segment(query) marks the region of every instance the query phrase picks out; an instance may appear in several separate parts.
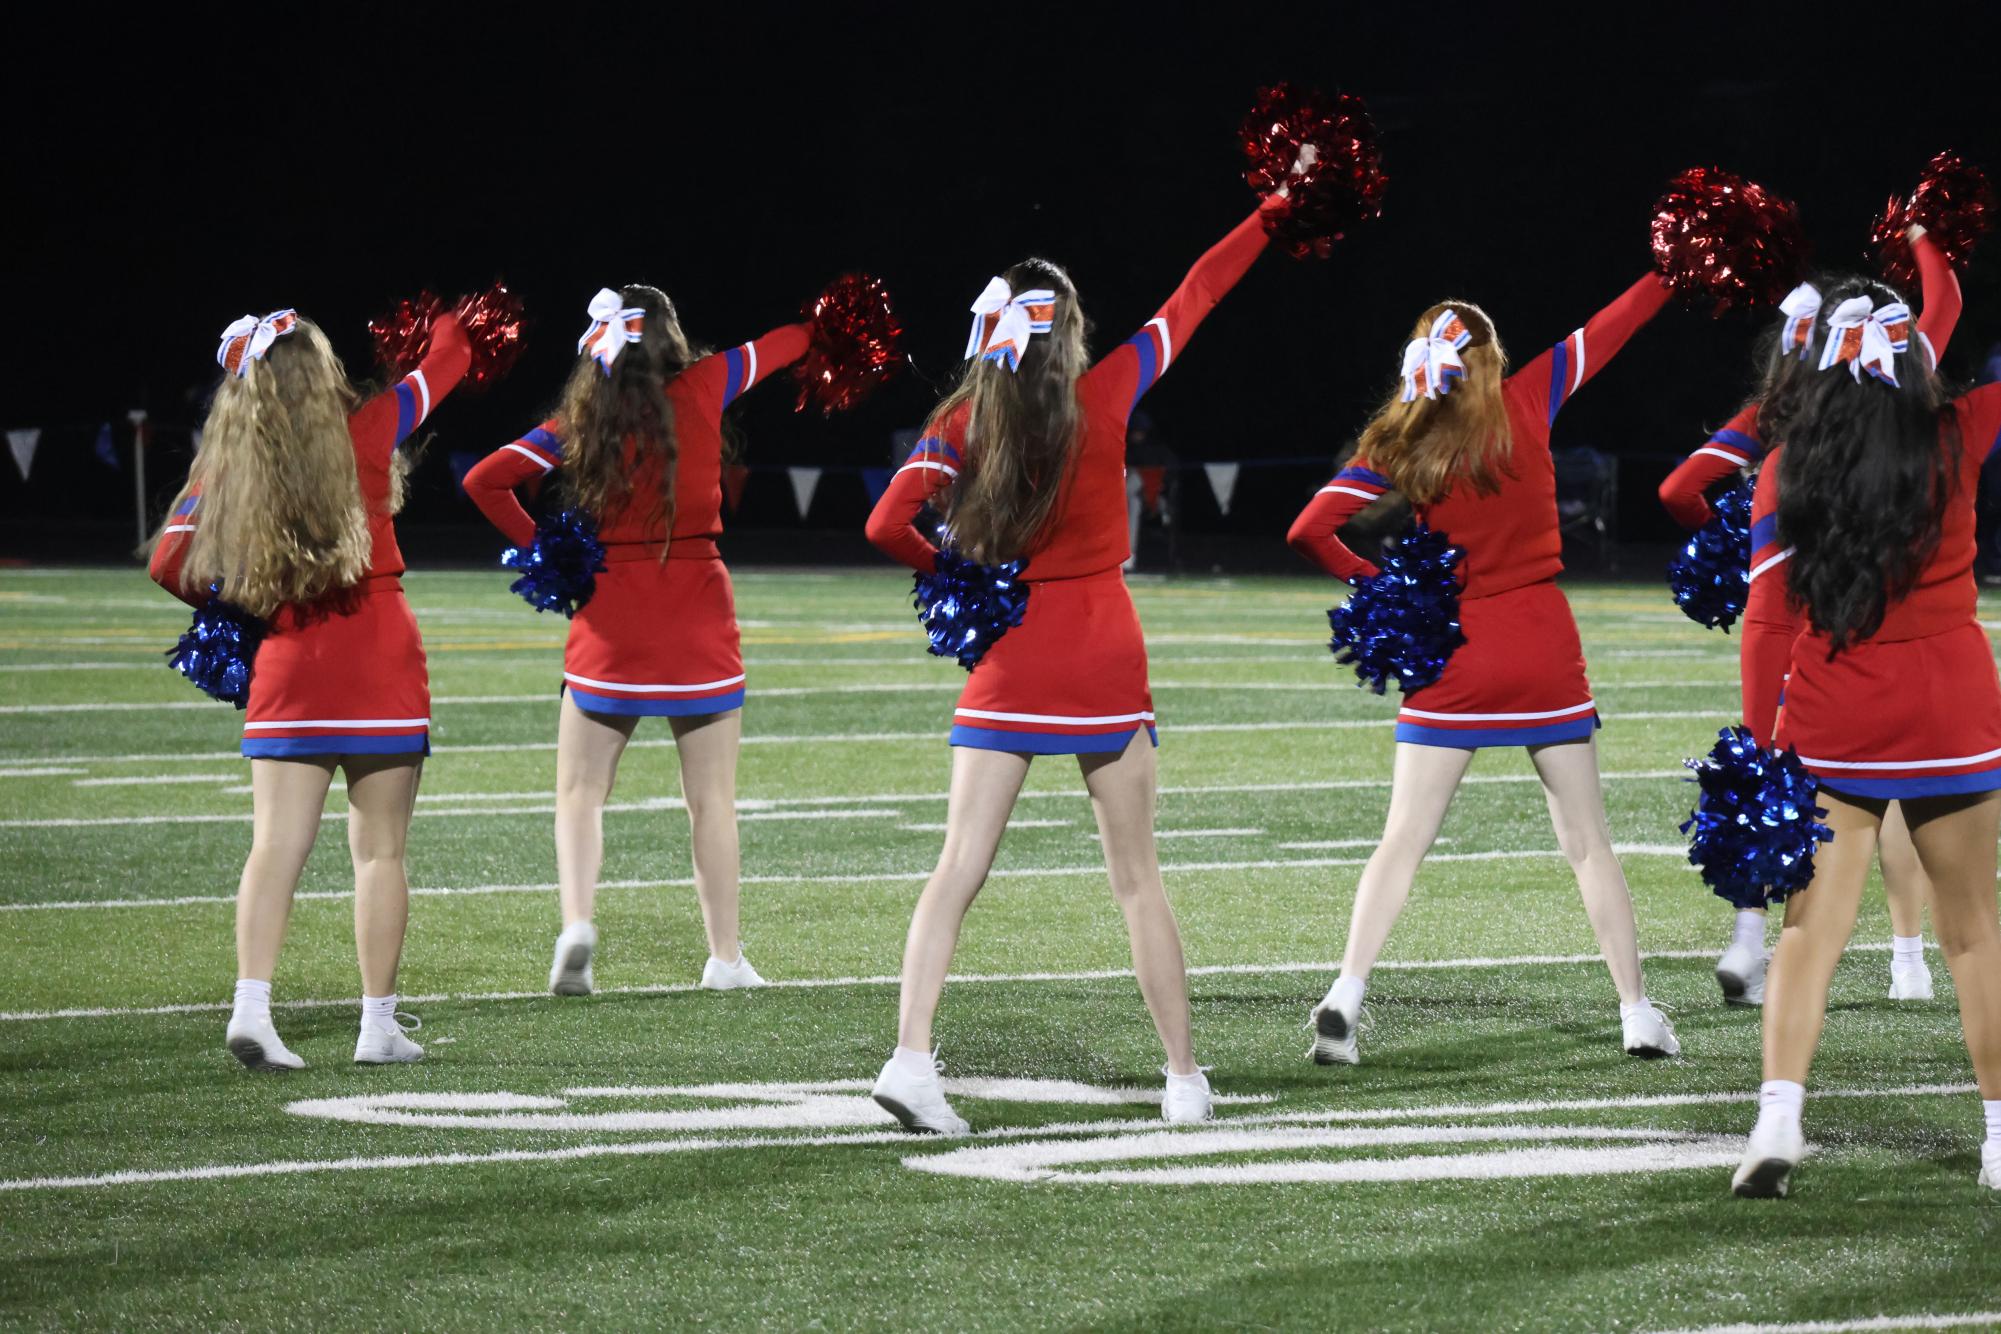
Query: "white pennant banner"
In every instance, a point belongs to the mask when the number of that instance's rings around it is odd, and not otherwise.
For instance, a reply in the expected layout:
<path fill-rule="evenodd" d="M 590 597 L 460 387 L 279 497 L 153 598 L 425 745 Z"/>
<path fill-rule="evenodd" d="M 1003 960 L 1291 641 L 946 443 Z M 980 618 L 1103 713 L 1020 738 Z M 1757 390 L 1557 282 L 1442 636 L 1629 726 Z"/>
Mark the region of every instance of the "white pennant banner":
<path fill-rule="evenodd" d="M 796 501 L 798 513 L 802 521 L 806 518 L 822 474 L 822 469 L 815 467 L 792 467 L 787 469 Z"/>
<path fill-rule="evenodd" d="M 28 479 L 34 457 L 38 450 L 41 428 L 8 429 L 7 436 L 10 450 L 23 479 Z"/>
<path fill-rule="evenodd" d="M 1221 514 L 1226 516 L 1230 513 L 1233 496 L 1241 465 L 1235 462 L 1220 463 L 1205 463 L 1203 467 L 1213 491 Z"/>

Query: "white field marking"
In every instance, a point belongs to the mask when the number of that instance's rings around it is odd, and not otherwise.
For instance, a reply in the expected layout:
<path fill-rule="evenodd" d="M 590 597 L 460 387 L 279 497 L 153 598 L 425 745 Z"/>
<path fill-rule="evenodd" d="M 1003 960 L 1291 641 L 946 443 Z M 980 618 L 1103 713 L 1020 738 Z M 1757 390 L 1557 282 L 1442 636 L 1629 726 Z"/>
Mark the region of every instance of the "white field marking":
<path fill-rule="evenodd" d="M 1076 821 L 1064 819 L 1010 819 L 1007 824 L 1007 829 L 1066 828 L 1074 826 Z M 930 833 L 946 833 L 949 825 L 942 823 L 914 823 L 898 826 L 902 830 L 907 832 Z"/>
<path fill-rule="evenodd" d="M 0 820 L 0 829 L 37 828 L 76 828 L 227 823 L 248 824 L 255 818 L 251 812 L 170 816 L 28 818 Z M 781 821 L 898 818 L 903 812 L 892 808 L 781 810 L 747 809 L 739 806 L 738 821 Z M 413 813 L 417 818 L 493 818 L 521 815 L 553 814 L 556 808 L 552 803 L 527 806 L 434 809 L 420 808 Z M 643 813 L 685 809 L 684 799 L 663 797 L 623 803 L 608 803 L 602 808 L 605 813 Z M 350 817 L 346 810 L 329 810 L 322 812 L 322 823 L 342 823 Z"/>
<path fill-rule="evenodd" d="M 752 1135 L 727 1138 L 652 1140 L 580 1145 L 549 1149 L 366 1157 L 329 1160 L 293 1160 L 158 1170 L 128 1170 L 93 1175 L 0 1180 L 0 1191 L 83 1189 L 109 1186 L 454 1165 L 570 1161 L 608 1156 L 639 1156 L 732 1149 L 911 1143 L 905 1131 L 862 1131 L 820 1136 Z M 1230 1118 L 1231 1126 L 1317 1121 L 1323 1124 L 1359 1120 L 1423 1119 L 1434 1115 L 1501 1114 L 1514 1110 L 1559 1110 L 1585 1106 L 1582 1102 L 1496 1104 L 1474 1109 L 1388 1108 L 1364 1112 L 1256 1114 Z M 976 1133 L 968 1139 L 987 1142 L 1064 1135 L 1160 1132 L 1158 1119 L 1071 1122 L 1047 1125 L 999 1127 Z M 1594 1109 L 1753 1101 L 1756 1093 L 1587 1100 Z M 1904 1097 L 1927 1094 L 1960 1094 L 1973 1091 L 1973 1084 L 1878 1090 L 1816 1090 L 1816 1099 L 1848 1097 Z"/>
<path fill-rule="evenodd" d="M 1367 865 L 1366 857 L 1344 857 L 1162 863 L 1162 873 L 1335 868 Z M 161 898 L 0 903 L 0 912 L 139 908 L 234 903 L 234 895 Z M 739 882 L 747 885 L 865 884 L 927 880 L 933 872 L 927 869 L 804 875 L 743 875 Z M 554 883 L 531 883 L 452 887 L 410 887 L 410 896 L 475 897 L 508 894 L 540 894 L 556 892 Z M 988 879 L 1091 877 L 1105 874 L 1102 864 L 1036 867 L 996 867 L 988 872 Z M 1561 857 L 1557 850 L 1516 849 L 1432 854 L 1426 860 L 1433 863 L 1508 861 Z M 898 817 L 901 812 L 893 811 L 750 813 L 739 819 Z M 600 881 L 598 889 L 660 889 L 693 887 L 693 878 Z M 1685 845 L 1613 844 L 1616 855 L 1685 858 Z M 343 900 L 351 897 L 348 891 L 297 891 L 293 900 Z M 417 815 L 492 814 L 496 812 L 421 812 Z M 98 823 L 117 824 L 129 821 L 107 820 Z"/>
<path fill-rule="evenodd" d="M 52 766 L 15 769 L 0 769 L 0 778 L 40 777 L 72 775 L 86 773 L 86 769 L 79 767 L 70 767 Z"/>
<path fill-rule="evenodd" d="M 81 787 L 140 786 L 231 783 L 236 782 L 239 776 L 231 773 L 212 773 L 208 774 L 173 774 L 86 778 L 76 779 L 72 786 Z M 85 772 L 81 769 L 70 772 Z"/>
<path fill-rule="evenodd" d="M 1377 970 L 1426 972 L 1601 964 L 1600 953 L 1560 955 L 1550 954 L 1377 962 Z M 32 1022 L 75 1019 L 118 1018 L 228 1012 L 231 1001 L 124 1007 L 83 1007 L 49 1011 L 0 1012 L 0 1022 Z M 1035 984 L 1125 980 L 1136 976 L 1130 968 L 1001 974 L 952 974 L 947 981 L 953 984 Z M 1189 966 L 1188 976 L 1282 975 L 1338 972 L 1338 961 L 1302 961 Z M 480 1003 L 547 1000 L 550 994 L 545 989 L 400 996 L 400 1005 Z M 900 975 L 855 976 L 820 978 L 772 979 L 767 986 L 778 991 L 900 986 Z M 644 997 L 704 993 L 699 983 L 667 983 L 598 988 L 596 994 Z M 290 999 L 272 1002 L 275 1009 L 353 1008 L 353 996 L 329 999 Z M 1713 960 L 1715 949 L 1641 951 L 1642 960 Z M 1850 953 L 1886 953 L 1892 947 L 1887 943 L 1867 942 L 1848 946 Z"/>
<path fill-rule="evenodd" d="M 1382 1126 L 1371 1128 L 1236 1128 L 1232 1126 L 1190 1132 L 1159 1130 L 1084 1139 L 1049 1140 L 967 1148 L 903 1158 L 905 1168 L 932 1174 L 1018 1183 L 1204 1185 L 1436 1181 L 1642 1173 L 1728 1166 L 1739 1161 L 1743 1151 L 1740 1137 L 1641 1128 L 1535 1125 L 1465 1126 Z M 1324 1149 L 1507 1142 L 1536 1145 L 1499 1151 L 1386 1158 L 1318 1159 L 1276 1158 L 1233 1165 L 1218 1164 L 1081 1171 L 1062 1169 L 1105 1163 Z M 1551 1142 L 1568 1140 L 1624 1142 L 1617 1148 L 1558 1147 Z"/>
<path fill-rule="evenodd" d="M 1738 1323 L 1660 1332 L 1662 1334 L 1844 1334 L 1851 1331 L 1894 1331 L 1944 1329 L 1983 1326 L 2001 1326 L 2001 1310 L 1965 1314 L 1925 1313 L 1840 1320 L 1780 1323 Z"/>
<path fill-rule="evenodd" d="M 15 663 L 0 665 L 0 673 L 26 673 L 31 672 L 113 670 L 141 670 L 160 671 L 165 665 L 164 654 L 155 656 L 160 660 L 144 660 L 128 662 L 63 662 Z"/>
<path fill-rule="evenodd" d="M 1372 848 L 1380 844 L 1381 837 L 1308 841 L 1282 842 L 1275 846 L 1282 850 L 1312 851 L 1364 847 Z M 1450 844 L 1455 841 L 1450 837 L 1439 837 L 1434 840 L 1434 844 Z"/>
<path fill-rule="evenodd" d="M 1155 837 L 1159 840 L 1191 838 L 1230 837 L 1257 836 L 1265 834 L 1264 828 L 1212 828 L 1156 829 Z M 1102 841 L 1102 836 L 1095 833 L 1089 836 L 1096 841 Z"/>

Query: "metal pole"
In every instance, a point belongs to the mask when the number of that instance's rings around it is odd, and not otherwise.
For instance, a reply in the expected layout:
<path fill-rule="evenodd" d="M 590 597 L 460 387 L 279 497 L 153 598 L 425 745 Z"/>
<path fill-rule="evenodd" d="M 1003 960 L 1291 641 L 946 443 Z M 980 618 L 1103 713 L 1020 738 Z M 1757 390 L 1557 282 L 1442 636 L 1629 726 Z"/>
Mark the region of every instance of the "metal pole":
<path fill-rule="evenodd" d="M 147 511 L 147 490 L 145 476 L 145 427 L 148 413 L 143 409 L 128 410 L 128 421 L 132 424 L 134 436 L 133 444 L 135 489 L 135 509 L 137 520 L 137 543 L 143 547 L 149 535 L 149 525 Z"/>

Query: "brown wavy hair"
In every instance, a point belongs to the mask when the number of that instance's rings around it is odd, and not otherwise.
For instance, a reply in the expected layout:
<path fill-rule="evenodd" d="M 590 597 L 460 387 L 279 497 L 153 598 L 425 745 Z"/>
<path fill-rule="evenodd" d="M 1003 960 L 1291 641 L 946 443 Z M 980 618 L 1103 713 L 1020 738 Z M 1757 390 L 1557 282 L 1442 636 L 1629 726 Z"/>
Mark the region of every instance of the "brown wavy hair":
<path fill-rule="evenodd" d="M 1030 338 L 1016 371 L 997 361 L 969 359 L 956 387 L 937 405 L 926 424 L 927 434 L 952 415 L 964 412 L 965 462 L 960 474 L 940 499 L 953 548 L 977 562 L 1000 563 L 1026 555 L 1051 523 L 1063 480 L 1073 460 L 1083 424 L 1075 386 L 1088 365 L 1088 326 L 1071 279 L 1061 267 L 1046 259 L 1030 259 L 1007 268 L 1002 278 L 1014 292 L 1046 287 L 1056 293 L 1050 333 Z"/>
<path fill-rule="evenodd" d="M 678 452 L 672 407 L 665 394 L 669 383 L 704 353 L 686 337 L 671 299 L 656 287 L 633 283 L 620 289 L 622 305 L 643 311 L 642 340 L 623 349 L 607 375 L 587 350 L 581 353 L 564 388 L 556 413 L 563 442 L 563 487 L 568 504 L 591 515 L 601 527 L 615 517 L 639 517 L 670 531 L 675 510 L 675 477 Z M 659 472 L 658 501 L 650 515 L 626 516 L 636 480 Z"/>
<path fill-rule="evenodd" d="M 1458 314 L 1471 338 L 1460 354 L 1466 368 L 1464 378 L 1439 398 L 1400 402 L 1401 380 L 1362 431 L 1356 457 L 1389 479 L 1392 486 L 1414 504 L 1430 504 L 1442 499 L 1457 482 L 1468 482 L 1479 494 L 1494 494 L 1507 467 L 1512 442 L 1502 392 L 1508 361 L 1491 319 L 1474 303 L 1452 300 L 1431 305 L 1417 319 L 1409 338 L 1426 338 L 1435 319 L 1448 309 Z"/>
<path fill-rule="evenodd" d="M 322 330 L 302 316 L 293 332 L 276 340 L 261 360 L 250 361 L 243 376 L 225 374 L 211 402 L 198 451 L 170 513 L 199 491 L 198 519 L 181 572 L 181 589 L 191 592 L 218 584 L 224 597 L 258 616 L 268 616 L 284 604 L 309 602 L 360 581 L 370 558 L 370 533 L 347 422 L 359 399 Z"/>

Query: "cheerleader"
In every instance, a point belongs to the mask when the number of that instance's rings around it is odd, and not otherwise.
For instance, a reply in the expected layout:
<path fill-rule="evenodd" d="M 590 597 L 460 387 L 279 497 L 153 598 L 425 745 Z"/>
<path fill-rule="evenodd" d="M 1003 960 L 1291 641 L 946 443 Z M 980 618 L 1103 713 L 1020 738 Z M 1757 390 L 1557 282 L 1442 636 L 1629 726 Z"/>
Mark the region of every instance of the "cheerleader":
<path fill-rule="evenodd" d="M 716 355 L 692 346 L 667 295 L 652 286 L 631 285 L 594 296 L 578 359 L 553 416 L 474 466 L 463 483 L 470 497 L 510 542 L 523 549 L 536 539 L 537 525 L 518 497 L 557 479 L 565 506 L 589 516 L 607 553 L 593 593 L 572 619 L 566 643 L 558 733 L 555 834 L 562 922 L 548 983 L 556 995 L 588 995 L 593 987 L 594 902 L 603 856 L 602 816 L 625 748 L 642 716 L 665 717 L 675 741 L 690 824 L 694 874 L 709 950 L 700 985 L 713 991 L 765 986 L 739 943 L 739 845 L 734 798 L 745 681 L 730 575 L 720 556 L 724 410 L 750 388 L 808 351 L 809 326 L 794 323 Z"/>
<path fill-rule="evenodd" d="M 390 390 L 360 403 L 322 330 L 290 309 L 261 318 L 245 316 L 224 330 L 217 359 L 224 371 L 202 431 L 202 446 L 154 547 L 149 573 L 166 589 L 199 608 L 214 591 L 267 624 L 252 663 L 242 753 L 252 761 L 253 843 L 239 883 L 236 920 L 238 979 L 225 1043 L 252 1070 L 298 1070 L 306 1064 L 278 1038 L 269 1012 L 272 980 L 297 882 L 319 829 L 335 769 L 346 775 L 349 838 L 355 873 L 355 937 L 364 996 L 355 1063 L 416 1062 L 424 1052 L 397 1023 L 396 980 L 408 913 L 405 844 L 428 740 L 429 698 L 425 654 L 399 579 L 405 568 L 392 521 L 403 500 L 403 460 L 396 450 L 466 373 L 471 353 L 463 330 L 450 314 L 435 320 L 429 356 Z"/>
<path fill-rule="evenodd" d="M 1891 804 L 1900 806 L 1930 888 L 1933 925 L 1958 992 L 1962 1027 L 1986 1109 L 1981 1185 L 2001 1190 L 2001 928 L 1995 898 L 1997 828 L 2001 828 L 2001 681 L 1977 613 L 1974 506 L 1980 468 L 2001 432 L 2001 384 L 1950 400 L 1926 351 L 1914 351 L 1910 313 L 1895 290 L 1873 279 L 1849 278 L 1831 283 L 1802 350 L 1814 372 L 1768 382 L 1759 424 L 1765 437 L 1784 441 L 1764 470 L 1777 495 L 1774 541 L 1790 551 L 1786 588 L 1804 616 L 1775 729 L 1777 746 L 1793 748 L 1816 779 L 1834 838 L 1817 852 L 1811 884 L 1790 898 L 1767 980 L 1760 1111 L 1732 1189 L 1741 1196 L 1782 1196 L 1805 1149 L 1801 1126 L 1805 1081 L 1820 1038 L 1832 976 L 1852 930 L 1862 889 Z"/>
<path fill-rule="evenodd" d="M 1403 356 L 1402 385 L 1364 429 L 1355 457 L 1309 503 L 1288 534 L 1294 548 L 1335 577 L 1350 581 L 1375 575 L 1377 568 L 1340 542 L 1339 528 L 1392 488 L 1404 494 L 1421 521 L 1464 550 L 1460 615 L 1465 638 L 1436 682 L 1405 696 L 1396 728 L 1396 753 L 1386 831 L 1360 878 L 1339 976 L 1311 1015 L 1313 1060 L 1321 1064 L 1359 1062 L 1357 1027 L 1368 977 L 1477 749 L 1525 746 L 1544 786 L 1558 842 L 1572 868 L 1619 997 L 1624 1050 L 1635 1057 L 1664 1057 L 1680 1051 L 1672 1027 L 1645 995 L 1631 896 L 1611 845 L 1593 737 L 1598 724 L 1575 622 L 1555 579 L 1562 567 L 1550 432 L 1560 408 L 1662 307 L 1669 293 L 1660 280 L 1648 275 L 1578 330 L 1513 375 L 1489 316 L 1469 302 L 1444 301 L 1421 314 Z"/>
<path fill-rule="evenodd" d="M 1700 528 L 1711 516 L 1706 494 L 1713 485 L 1754 469 L 1752 574 L 1739 644 L 1743 721 L 1761 747 L 1770 747 L 1785 675 L 1802 622 L 1786 593 L 1784 563 L 1791 553 L 1776 542 L 1776 446 L 1767 454 L 1758 431 L 1759 405 L 1755 402 L 1741 410 L 1662 482 L 1658 495 L 1671 515 L 1688 529 Z M 1891 802 L 1883 823 L 1879 860 L 1893 931 L 1888 997 L 1893 1000 L 1931 1000 L 1934 993 L 1922 938 L 1922 911 L 1929 890 L 1899 804 Z M 1763 1003 L 1766 979 L 1765 908 L 1738 906 L 1732 941 L 1717 964 L 1716 975 L 1727 1004 L 1755 1006 Z M 1910 234 L 1925 294 L 1917 335 L 1935 364 L 1947 344 L 1961 305 L 1958 282 L 1949 262 L 1919 227 Z M 1780 304 L 1785 320 L 1765 359 L 1767 378 L 1815 373 L 1799 357 L 1822 305 L 1818 289 L 1803 283 Z"/>
<path fill-rule="evenodd" d="M 962 1135 L 969 1129 L 944 1098 L 932 1043 L 933 1020 L 964 916 L 982 886 L 1034 756 L 1075 755 L 1091 797 L 1113 893 L 1126 919 L 1140 989 L 1167 1055 L 1163 1116 L 1174 1123 L 1205 1120 L 1212 1106 L 1208 1081 L 1194 1059 L 1182 945 L 1161 880 L 1154 835 L 1157 743 L 1143 636 L 1121 569 L 1130 556 L 1124 466 L 1126 423 L 1137 404 L 1266 246 L 1262 215 L 1255 212 L 1201 258 L 1153 319 L 1093 366 L 1086 358 L 1087 321 L 1067 272 L 1048 260 L 1026 259 L 991 281 L 975 302 L 964 377 L 932 413 L 922 440 L 874 508 L 866 535 L 883 552 L 926 575 L 936 568 L 939 551 L 913 521 L 928 502 L 941 510 L 955 551 L 985 565 L 1024 559 L 1028 596 L 1024 619 L 993 642 L 967 678 L 948 738 L 954 750 L 944 849 L 915 909 L 904 952 L 897 1047 L 874 1085 L 874 1099 L 911 1131 Z"/>

